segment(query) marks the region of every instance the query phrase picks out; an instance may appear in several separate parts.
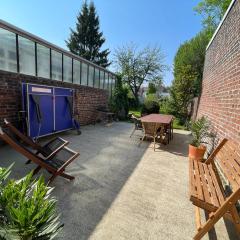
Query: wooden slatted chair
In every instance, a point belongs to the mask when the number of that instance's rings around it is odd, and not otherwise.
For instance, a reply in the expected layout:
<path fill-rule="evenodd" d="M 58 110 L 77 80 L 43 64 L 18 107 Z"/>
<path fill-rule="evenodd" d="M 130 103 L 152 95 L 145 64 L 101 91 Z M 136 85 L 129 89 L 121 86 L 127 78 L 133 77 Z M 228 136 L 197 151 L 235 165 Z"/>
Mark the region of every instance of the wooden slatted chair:
<path fill-rule="evenodd" d="M 65 168 L 75 159 L 80 155 L 76 152 L 66 147 L 63 148 L 57 153 L 53 155 L 50 155 L 46 157 L 41 157 L 41 156 L 34 153 L 27 148 L 21 143 L 14 138 L 13 138 L 9 135 L 0 127 L 0 138 L 8 144 L 14 149 L 21 154 L 38 165 L 36 169 L 35 169 L 33 173 L 36 174 L 42 167 L 52 174 L 48 181 L 49 185 L 57 176 L 61 176 L 70 180 L 74 180 L 74 177 L 69 175 L 65 173 Z"/>
<path fill-rule="evenodd" d="M 197 240 L 201 239 L 215 224 L 220 218 L 225 217 L 231 220 L 240 234 L 240 218 L 236 206 L 237 201 L 240 199 L 240 152 L 238 146 L 230 140 L 224 139 L 223 140 L 204 163 L 196 160 L 189 159 L 190 189 L 190 199 L 195 206 L 195 213 L 197 232 L 193 239 Z M 200 209 L 202 209 L 208 213 L 209 217 L 204 225 L 202 225 L 201 220 Z M 231 192 L 227 194 L 221 179 L 226 179 L 231 189 Z"/>
<path fill-rule="evenodd" d="M 146 122 L 142 122 L 144 132 L 144 136 L 142 137 L 142 141 L 141 140 L 140 145 L 143 140 L 144 141 L 145 138 L 149 138 L 153 139 L 154 145 L 154 150 L 155 152 L 155 147 L 157 138 L 159 138 L 159 142 L 162 142 L 163 130 L 163 126 L 157 123 Z"/>
<path fill-rule="evenodd" d="M 21 132 L 14 126 L 8 121 L 5 119 L 4 118 L 5 128 L 6 126 L 8 130 L 10 135 L 15 138 L 16 137 L 17 137 L 25 144 L 29 146 L 33 149 L 36 150 L 36 154 L 40 154 L 45 157 L 49 157 L 48 158 L 54 155 L 63 148 L 67 145 L 69 144 L 69 142 L 59 137 L 54 138 L 45 144 L 43 145 L 41 145 L 35 142 L 29 137 L 25 135 Z M 29 163 L 29 162 L 30 161 L 26 162 Z"/>

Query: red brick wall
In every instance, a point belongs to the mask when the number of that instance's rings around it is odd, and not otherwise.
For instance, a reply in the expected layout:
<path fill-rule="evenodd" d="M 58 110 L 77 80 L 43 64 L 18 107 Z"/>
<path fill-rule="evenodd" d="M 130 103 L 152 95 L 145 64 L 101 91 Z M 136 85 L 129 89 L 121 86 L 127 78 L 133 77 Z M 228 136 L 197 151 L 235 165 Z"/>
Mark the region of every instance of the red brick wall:
<path fill-rule="evenodd" d="M 0 71 L 0 123 L 2 123 L 3 119 L 6 118 L 10 121 L 16 124 L 18 123 L 18 115 L 21 110 L 21 83 L 23 82 L 40 84 L 73 88 L 75 89 L 75 100 L 74 111 L 78 119 L 82 125 L 93 123 L 95 121 L 97 112 L 96 113 L 96 108 L 107 105 L 108 97 L 107 91 L 100 89 L 93 88 L 85 86 L 81 86 L 73 84 L 56 81 L 19 74 Z"/>
<path fill-rule="evenodd" d="M 217 132 L 219 138 L 227 137 L 228 138 L 240 142 L 240 0 L 236 0 L 216 36 L 206 52 L 203 81 L 202 88 L 202 92 L 198 109 L 198 117 L 205 115 L 211 120 L 212 124 Z"/>

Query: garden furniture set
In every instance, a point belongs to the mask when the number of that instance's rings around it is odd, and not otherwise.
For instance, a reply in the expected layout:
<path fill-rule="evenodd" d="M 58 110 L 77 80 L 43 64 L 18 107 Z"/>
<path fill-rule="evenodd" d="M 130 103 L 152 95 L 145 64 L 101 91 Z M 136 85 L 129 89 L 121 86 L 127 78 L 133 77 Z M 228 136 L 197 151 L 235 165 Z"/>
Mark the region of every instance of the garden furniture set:
<path fill-rule="evenodd" d="M 153 139 L 154 145 L 154 152 L 155 150 L 155 145 L 157 140 L 161 143 L 166 144 L 166 139 L 168 144 L 173 138 L 173 121 L 174 117 L 172 115 L 158 114 L 150 114 L 148 115 L 142 116 L 141 118 L 137 118 L 134 116 L 130 117 L 134 123 L 134 128 L 130 136 L 131 138 L 132 136 L 136 130 L 140 130 L 143 131 L 144 135 L 141 139 L 143 142 L 146 138 L 150 138 Z"/>

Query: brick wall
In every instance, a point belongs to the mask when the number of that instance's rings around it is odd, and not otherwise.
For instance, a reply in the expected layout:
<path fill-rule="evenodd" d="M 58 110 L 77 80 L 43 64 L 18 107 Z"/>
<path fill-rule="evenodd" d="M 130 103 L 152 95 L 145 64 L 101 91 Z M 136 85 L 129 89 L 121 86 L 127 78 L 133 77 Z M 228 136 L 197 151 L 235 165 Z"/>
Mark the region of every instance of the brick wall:
<path fill-rule="evenodd" d="M 240 142 L 240 0 L 236 0 L 234 4 L 214 39 L 206 52 L 203 81 L 202 88 L 202 92 L 198 109 L 198 117 L 205 115 L 210 119 L 214 128 L 217 132 L 219 138 L 227 137 L 228 138 Z"/>
<path fill-rule="evenodd" d="M 93 123 L 95 121 L 97 112 L 96 113 L 96 108 L 107 105 L 108 98 L 108 94 L 106 90 L 99 89 L 67 83 L 40 78 L 19 74 L 0 71 L 0 123 L 2 123 L 3 119 L 6 118 L 10 121 L 16 124 L 19 122 L 18 114 L 21 109 L 21 84 L 23 81 L 27 83 L 32 83 L 63 87 L 74 88 L 75 90 L 75 98 L 74 112 L 82 125 Z"/>

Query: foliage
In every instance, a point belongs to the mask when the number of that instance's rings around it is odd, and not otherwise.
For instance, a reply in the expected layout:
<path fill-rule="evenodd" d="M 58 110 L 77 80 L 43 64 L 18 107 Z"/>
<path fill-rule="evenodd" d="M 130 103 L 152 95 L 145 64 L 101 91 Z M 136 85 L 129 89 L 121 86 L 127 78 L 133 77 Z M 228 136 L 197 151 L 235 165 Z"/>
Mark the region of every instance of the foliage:
<path fill-rule="evenodd" d="M 10 168 L 6 169 L 0 168 L 0 206 L 1 210 L 0 215 L 0 233 L 1 239 L 8 240 L 49 240 L 54 238 L 62 227 L 59 224 L 58 217 L 56 213 L 56 200 L 49 195 L 52 189 L 44 184 L 43 178 L 32 181 L 32 174 L 29 174 L 19 181 L 9 180 L 5 185 L 5 182 L 10 172 Z"/>
<path fill-rule="evenodd" d="M 211 132 L 210 134 L 209 131 L 210 125 L 208 121 L 205 117 L 201 117 L 201 118 L 195 121 L 190 123 L 190 129 L 192 133 L 193 138 L 191 144 L 192 145 L 196 147 L 198 147 L 202 144 L 200 143 L 204 143 L 205 138 L 211 136 Z"/>
<path fill-rule="evenodd" d="M 128 96 L 128 89 L 123 87 L 121 76 L 117 76 L 117 80 L 115 89 L 114 90 L 113 95 L 110 102 L 110 106 L 112 110 L 117 116 L 117 117 L 121 119 L 125 119 L 127 117 L 129 109 Z"/>
<path fill-rule="evenodd" d="M 161 103 L 159 103 L 160 107 L 160 113 L 165 114 L 173 114 L 173 112 L 171 108 L 170 98 L 168 97 L 161 97 L 159 102 Z"/>
<path fill-rule="evenodd" d="M 193 84 L 193 92 L 194 96 L 199 96 L 201 92 L 201 87 L 203 72 L 205 56 L 205 50 L 209 41 L 209 37 L 207 31 L 202 31 L 193 38 L 191 40 L 187 41 L 179 47 L 174 59 L 174 77 L 175 79 L 179 77 L 180 76 L 182 72 L 182 68 L 187 66 L 191 66 L 191 70 L 195 77 Z"/>
<path fill-rule="evenodd" d="M 148 87 L 147 95 L 148 94 L 155 94 L 157 90 L 155 84 L 151 82 L 149 82 Z"/>
<path fill-rule="evenodd" d="M 103 34 L 100 30 L 99 22 L 99 18 L 96 11 L 93 1 L 88 4 L 86 0 L 82 6 L 82 8 L 77 18 L 76 30 L 70 29 L 71 33 L 69 38 L 66 42 L 67 46 L 71 52 L 82 57 L 103 67 L 107 67 L 111 64 L 108 60 L 109 50 L 107 49 L 101 51 L 102 46 L 105 41 Z"/>
<path fill-rule="evenodd" d="M 185 65 L 187 66 L 181 66 L 181 69 L 179 66 L 178 73 L 173 82 L 170 94 L 171 94 L 170 104 L 172 111 L 175 116 L 179 118 L 182 124 L 183 123 L 187 120 L 188 116 L 188 107 L 191 100 L 193 99 L 194 95 L 194 80 L 196 79 L 196 75 L 193 71 L 190 65 Z"/>
<path fill-rule="evenodd" d="M 203 23 L 204 28 L 205 28 L 212 33 L 214 32 L 227 9 L 231 2 L 231 0 L 203 0 L 198 3 L 198 4 L 194 9 L 195 11 L 201 15 L 202 15 L 203 19 L 202 23 Z"/>
<path fill-rule="evenodd" d="M 155 94 L 149 94 L 144 101 L 141 111 L 141 114 L 148 114 L 155 113 L 159 113 L 160 108 L 157 97 L 156 98 Z"/>
<path fill-rule="evenodd" d="M 205 54 L 205 50 L 209 40 L 209 37 L 207 31 L 201 31 L 197 36 L 181 45 L 178 50 L 175 56 L 174 61 L 174 80 L 170 92 L 170 100 L 169 105 L 173 114 L 179 119 L 182 124 L 188 119 L 188 106 L 194 97 L 199 96 L 201 92 L 202 79 L 203 73 Z"/>
<path fill-rule="evenodd" d="M 143 82 L 150 82 L 158 84 L 162 82 L 162 74 L 166 67 L 163 63 L 164 57 L 162 52 L 159 47 L 146 47 L 142 50 L 138 50 L 137 46 L 134 44 L 130 44 L 119 48 L 115 52 L 115 60 L 116 66 L 119 72 L 121 72 L 123 83 L 126 83 L 129 87 L 137 103 L 138 103 L 138 93 Z"/>

